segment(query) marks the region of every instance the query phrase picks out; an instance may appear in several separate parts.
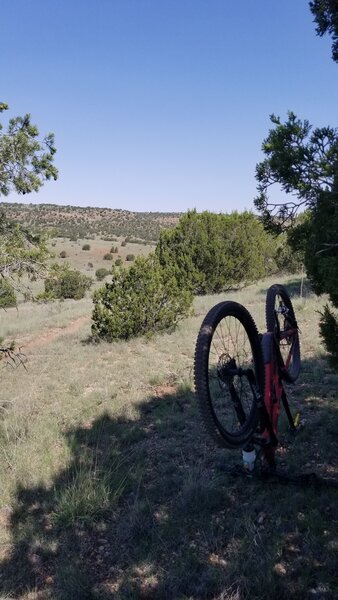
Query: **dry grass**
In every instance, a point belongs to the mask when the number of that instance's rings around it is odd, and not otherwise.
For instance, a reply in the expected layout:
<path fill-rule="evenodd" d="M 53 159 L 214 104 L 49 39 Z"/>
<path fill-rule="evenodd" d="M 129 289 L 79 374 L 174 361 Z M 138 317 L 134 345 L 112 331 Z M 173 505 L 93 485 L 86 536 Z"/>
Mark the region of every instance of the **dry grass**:
<path fill-rule="evenodd" d="M 97 269 L 103 267 L 107 269 L 111 268 L 117 258 L 121 258 L 124 264 L 128 254 L 133 254 L 136 256 L 146 256 L 155 249 L 155 246 L 150 244 L 146 245 L 128 242 L 125 246 L 120 246 L 124 238 L 116 238 L 117 241 L 105 241 L 99 238 L 87 240 L 83 239 L 78 239 L 75 243 L 65 238 L 57 238 L 52 241 L 51 250 L 55 256 L 55 261 L 61 264 L 68 261 L 72 266 L 87 275 L 94 276 Z M 110 253 L 111 247 L 118 248 L 118 253 L 112 254 L 113 259 L 108 261 L 102 258 L 105 254 Z M 68 256 L 64 259 L 60 259 L 59 255 L 64 250 Z M 90 244 L 90 250 L 81 250 L 85 244 Z M 92 263 L 92 267 L 87 263 Z"/>
<path fill-rule="evenodd" d="M 336 598 L 338 585 L 336 567 L 338 541 L 336 491 L 328 489 L 317 490 L 265 484 L 252 480 L 232 479 L 218 466 L 239 462 L 240 452 L 216 449 L 204 432 L 192 390 L 193 353 L 198 330 L 206 311 L 218 301 L 231 298 L 246 305 L 263 331 L 265 291 L 272 281 L 266 281 L 236 293 L 195 299 L 196 316 L 184 321 L 173 334 L 123 343 L 94 345 L 87 342 L 91 320 L 80 321 L 77 330 L 70 326 L 77 319 L 90 315 L 90 300 L 42 307 L 23 305 L 18 313 L 4 313 L 2 327 L 16 337 L 20 332 L 33 343 L 27 349 L 27 370 L 3 370 L 0 418 L 1 539 L 0 599 L 70 599 L 239 600 Z M 307 292 L 299 298 L 300 283 L 297 278 L 289 283 L 302 334 L 303 371 L 296 385 L 287 390 L 294 407 L 300 408 L 307 427 L 294 439 L 283 424 L 278 461 L 294 471 L 312 471 L 333 477 L 338 475 L 337 444 L 338 413 L 336 399 L 338 377 L 328 367 L 318 336 L 317 311 L 324 303 Z M 57 334 L 48 338 L 47 331 L 57 329 Z"/>

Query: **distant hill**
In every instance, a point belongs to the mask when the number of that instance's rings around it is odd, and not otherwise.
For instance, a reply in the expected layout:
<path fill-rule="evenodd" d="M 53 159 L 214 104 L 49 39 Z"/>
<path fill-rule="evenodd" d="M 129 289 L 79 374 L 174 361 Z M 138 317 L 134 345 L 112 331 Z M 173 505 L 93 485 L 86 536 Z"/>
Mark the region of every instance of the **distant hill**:
<path fill-rule="evenodd" d="M 20 223 L 35 231 L 39 231 L 47 229 L 55 229 L 57 236 L 83 238 L 97 236 L 103 237 L 120 236 L 137 238 L 148 241 L 157 241 L 161 229 L 175 226 L 179 222 L 180 213 L 142 212 L 132 212 L 127 210 L 91 207 L 60 206 L 51 204 L 27 204 L 2 202 L 0 206 L 4 207 L 7 217 Z"/>

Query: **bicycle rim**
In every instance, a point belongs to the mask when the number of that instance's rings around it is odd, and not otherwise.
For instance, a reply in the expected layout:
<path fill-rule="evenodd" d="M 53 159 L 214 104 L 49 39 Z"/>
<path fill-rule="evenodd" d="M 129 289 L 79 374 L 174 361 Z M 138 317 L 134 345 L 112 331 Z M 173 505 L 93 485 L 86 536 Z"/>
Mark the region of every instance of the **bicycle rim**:
<path fill-rule="evenodd" d="M 253 437 L 258 421 L 258 410 L 254 391 L 252 385 L 252 379 L 259 393 L 264 389 L 264 370 L 261 347 L 256 326 L 249 312 L 241 305 L 235 302 L 226 301 L 217 305 L 210 310 L 203 321 L 196 343 L 195 356 L 195 388 L 203 420 L 209 432 L 219 445 L 231 448 L 243 447 Z M 250 384 L 249 369 L 252 375 Z"/>

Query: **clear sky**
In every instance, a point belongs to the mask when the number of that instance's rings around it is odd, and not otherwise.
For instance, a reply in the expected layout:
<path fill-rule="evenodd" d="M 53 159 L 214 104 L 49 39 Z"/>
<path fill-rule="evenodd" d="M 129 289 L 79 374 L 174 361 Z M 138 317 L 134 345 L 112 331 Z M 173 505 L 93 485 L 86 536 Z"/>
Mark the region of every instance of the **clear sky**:
<path fill-rule="evenodd" d="M 39 193 L 26 196 L 10 195 L 6 200 L 107 207 L 141 211 L 184 211 L 190 208 L 220 212 L 253 208 L 256 187 L 254 175 L 256 163 L 262 159 L 261 145 L 269 130 L 269 114 L 274 113 L 285 119 L 288 109 L 317 126 L 338 126 L 338 65 L 331 60 L 330 38 L 319 38 L 306 0 L 52 0 L 2 0 L 0 48 L 1 101 L 9 103 L 11 116 L 29 112 L 42 133 L 55 132 L 57 151 L 55 163 L 59 170 L 59 181 L 46 183 Z"/>

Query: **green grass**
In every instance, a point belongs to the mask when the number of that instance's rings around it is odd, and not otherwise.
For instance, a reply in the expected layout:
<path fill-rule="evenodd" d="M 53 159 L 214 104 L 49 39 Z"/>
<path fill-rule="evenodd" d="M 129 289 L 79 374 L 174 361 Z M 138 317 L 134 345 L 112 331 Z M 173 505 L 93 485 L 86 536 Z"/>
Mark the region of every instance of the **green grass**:
<path fill-rule="evenodd" d="M 0 599 L 67 599 L 241 600 L 334 598 L 338 587 L 336 564 L 338 512 L 335 489 L 313 490 L 230 477 L 221 467 L 240 462 L 240 452 L 217 448 L 205 433 L 192 390 L 194 348 L 198 330 L 208 308 L 225 298 L 239 301 L 249 308 L 260 330 L 264 331 L 264 298 L 271 279 L 235 293 L 199 298 L 195 302 L 195 316 L 184 321 L 174 333 L 121 343 L 93 345 L 87 342 L 90 331 L 90 319 L 73 322 L 92 313 L 90 300 L 39 307 L 27 304 L 1 315 L 1 331 L 26 340 L 27 369 L 3 369 L 0 411 Z M 289 283 L 301 331 L 303 369 L 298 382 L 287 390 L 294 411 L 300 409 L 306 427 L 294 437 L 283 422 L 278 453 L 278 464 L 292 473 L 313 471 L 323 476 L 338 477 L 338 411 L 336 403 L 338 377 L 328 365 L 318 335 L 318 310 L 324 302 L 307 292 L 299 298 L 300 281 L 295 278 Z"/>

